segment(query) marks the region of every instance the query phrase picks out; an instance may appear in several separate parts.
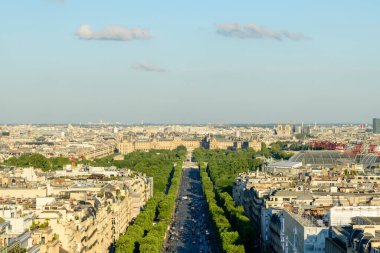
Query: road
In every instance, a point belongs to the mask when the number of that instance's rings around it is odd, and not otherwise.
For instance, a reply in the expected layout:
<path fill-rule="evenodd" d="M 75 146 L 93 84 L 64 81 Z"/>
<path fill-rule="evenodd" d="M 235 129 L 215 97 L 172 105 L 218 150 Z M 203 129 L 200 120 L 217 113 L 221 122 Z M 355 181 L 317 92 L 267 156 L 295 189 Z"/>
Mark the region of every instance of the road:
<path fill-rule="evenodd" d="M 168 234 L 167 240 L 164 247 L 164 252 L 197 253 L 215 253 L 219 252 L 216 245 L 214 236 L 208 216 L 208 212 L 205 198 L 202 189 L 199 170 L 195 163 L 187 162 L 184 165 L 181 183 L 176 205 L 175 213 Z"/>

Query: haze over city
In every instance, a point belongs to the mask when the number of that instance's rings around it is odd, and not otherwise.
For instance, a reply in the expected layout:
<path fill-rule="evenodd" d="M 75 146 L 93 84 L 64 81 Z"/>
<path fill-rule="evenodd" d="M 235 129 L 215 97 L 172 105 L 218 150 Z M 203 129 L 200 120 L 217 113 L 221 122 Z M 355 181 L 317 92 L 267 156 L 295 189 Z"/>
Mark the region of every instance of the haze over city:
<path fill-rule="evenodd" d="M 0 253 L 380 253 L 380 0 L 313 1 L 289 0 L 274 1 L 212 0 L 207 1 L 51 0 L 18 1 L 0 0 Z"/>
<path fill-rule="evenodd" d="M 380 85 L 379 43 L 380 39 L 380 1 L 346 1 L 342 2 L 322 1 L 283 1 L 275 4 L 261 1 L 220 1 L 194 2 L 140 1 L 48 0 L 19 2 L 6 0 L 0 2 L 0 108 L 0 123 L 71 123 L 105 121 L 128 123 L 148 122 L 155 123 L 220 123 L 317 122 L 322 123 L 341 122 L 370 123 L 372 118 L 378 116 Z"/>

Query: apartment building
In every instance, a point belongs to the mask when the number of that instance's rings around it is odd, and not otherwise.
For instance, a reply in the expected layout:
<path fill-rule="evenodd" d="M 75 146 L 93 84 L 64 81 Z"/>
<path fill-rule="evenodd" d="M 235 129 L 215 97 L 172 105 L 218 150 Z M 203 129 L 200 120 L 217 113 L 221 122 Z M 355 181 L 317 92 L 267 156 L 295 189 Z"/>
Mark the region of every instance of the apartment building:
<path fill-rule="evenodd" d="M 350 225 L 353 218 L 358 217 L 379 217 L 380 192 L 378 188 L 378 176 L 369 174 L 357 175 L 344 175 L 340 169 L 329 169 L 315 172 L 312 168 L 304 167 L 299 167 L 296 174 L 263 172 L 243 173 L 238 177 L 233 185 L 232 194 L 237 205 L 243 205 L 246 214 L 254 227 L 259 233 L 263 248 L 272 252 L 325 252 L 326 246 L 325 240 L 329 235 L 329 228 L 336 226 L 345 226 Z"/>
<path fill-rule="evenodd" d="M 0 192 L 0 217 L 4 218 L 3 234 L 2 241 L 4 250 L 8 250 L 17 243 L 28 241 L 28 244 L 22 244 L 29 250 L 38 250 L 43 253 L 74 252 L 108 252 L 118 238 L 124 233 L 131 222 L 140 212 L 146 203 L 153 195 L 153 178 L 149 178 L 144 175 L 126 170 L 114 177 L 108 174 L 113 171 L 99 168 L 93 168 L 96 174 L 85 175 L 62 178 L 59 171 L 49 175 L 49 179 L 38 181 L 37 188 L 25 188 L 22 183 L 9 188 L 8 184 Z M 26 180 L 27 185 L 32 183 Z"/>

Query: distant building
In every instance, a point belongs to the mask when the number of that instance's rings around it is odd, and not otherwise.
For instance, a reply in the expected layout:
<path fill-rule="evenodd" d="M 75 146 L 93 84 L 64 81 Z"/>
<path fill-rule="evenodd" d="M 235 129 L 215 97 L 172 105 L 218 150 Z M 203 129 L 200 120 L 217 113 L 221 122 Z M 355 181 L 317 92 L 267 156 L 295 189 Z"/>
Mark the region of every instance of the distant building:
<path fill-rule="evenodd" d="M 374 118 L 373 121 L 373 133 L 378 134 L 380 134 L 380 118 Z"/>
<path fill-rule="evenodd" d="M 278 125 L 275 129 L 275 134 L 279 136 L 291 136 L 293 133 L 293 127 L 290 125 Z"/>
<path fill-rule="evenodd" d="M 122 154 L 126 154 L 130 153 L 134 151 L 148 151 L 152 149 L 156 149 L 173 150 L 180 146 L 185 146 L 189 150 L 193 150 L 201 146 L 200 140 L 194 139 L 188 139 L 176 137 L 168 139 L 149 138 L 147 139 L 134 139 L 130 137 L 124 137 L 118 146 L 119 152 Z"/>
<path fill-rule="evenodd" d="M 265 171 L 275 174 L 281 173 L 284 175 L 291 173 L 289 174 L 294 174 L 298 173 L 298 168 L 302 167 L 302 162 L 296 162 L 284 161 L 281 161 L 273 163 L 270 165 L 264 167 Z"/>
<path fill-rule="evenodd" d="M 313 151 L 315 150 L 311 151 L 302 151 L 296 154 L 289 159 L 289 162 L 301 162 L 303 166 L 318 167 L 332 168 L 336 166 L 340 163 L 344 161 L 348 161 L 352 162 L 352 156 L 349 155 L 340 151 L 330 150 Z"/>

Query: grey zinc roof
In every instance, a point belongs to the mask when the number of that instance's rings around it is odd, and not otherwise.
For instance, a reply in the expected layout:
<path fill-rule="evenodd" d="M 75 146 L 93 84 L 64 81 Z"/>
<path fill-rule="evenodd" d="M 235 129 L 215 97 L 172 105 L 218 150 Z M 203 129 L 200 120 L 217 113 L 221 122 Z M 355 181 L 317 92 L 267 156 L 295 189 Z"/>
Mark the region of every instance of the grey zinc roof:
<path fill-rule="evenodd" d="M 274 196 L 282 197 L 293 196 L 299 198 L 299 197 L 303 197 L 305 199 L 312 199 L 312 196 L 310 192 L 302 191 L 294 191 L 280 190 L 275 193 Z"/>
<path fill-rule="evenodd" d="M 284 161 L 278 161 L 280 162 L 276 162 L 270 165 L 270 167 L 274 167 L 287 168 L 291 168 L 295 166 L 299 166 L 300 164 L 300 162 L 296 162 Z"/>

